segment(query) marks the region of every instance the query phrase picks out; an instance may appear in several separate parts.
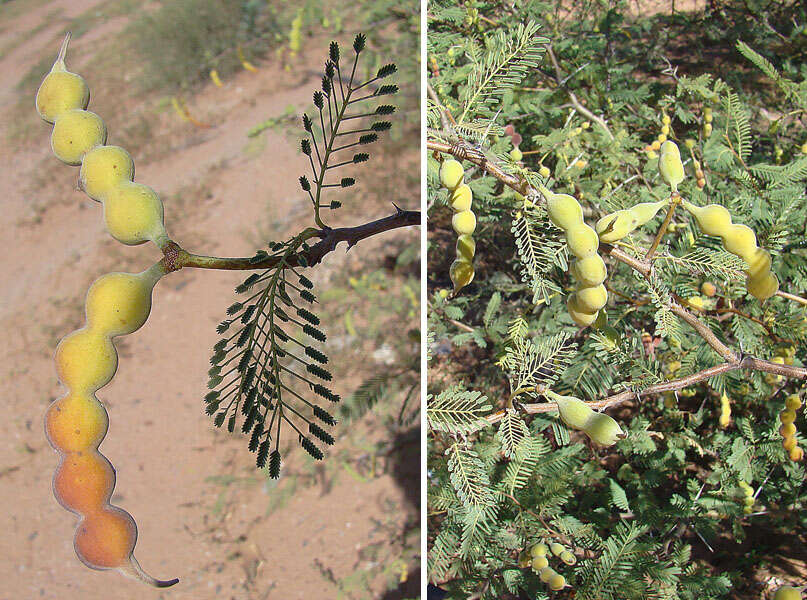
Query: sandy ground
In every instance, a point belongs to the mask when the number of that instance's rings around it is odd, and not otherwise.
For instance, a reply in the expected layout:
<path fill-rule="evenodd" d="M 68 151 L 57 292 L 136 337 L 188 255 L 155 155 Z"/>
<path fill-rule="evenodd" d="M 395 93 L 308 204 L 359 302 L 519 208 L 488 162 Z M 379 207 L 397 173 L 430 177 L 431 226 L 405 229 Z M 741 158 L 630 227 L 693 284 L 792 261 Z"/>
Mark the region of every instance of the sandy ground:
<path fill-rule="evenodd" d="M 133 514 L 140 528 L 136 555 L 145 570 L 159 578 L 180 577 L 180 585 L 158 592 L 112 573 L 91 571 L 78 562 L 71 545 L 76 519 L 56 504 L 49 489 L 57 458 L 43 435 L 43 414 L 49 403 L 62 394 L 51 359 L 57 340 L 81 325 L 83 297 L 91 280 L 110 270 L 140 271 L 161 257 L 154 246 L 122 247 L 103 231 L 100 206 L 75 189 L 76 169 L 60 164 L 49 151 L 50 126 L 39 121 L 38 143 L 21 148 L 0 145 L 3 259 L 0 263 L 0 326 L 6 334 L 0 353 L 0 401 L 5 417 L 0 430 L 0 582 L 0 600 L 29 598 L 105 600 L 144 598 L 201 599 L 340 598 L 335 582 L 369 570 L 375 561 L 400 560 L 406 592 L 390 592 L 384 598 L 416 597 L 419 557 L 403 551 L 404 524 L 417 517 L 417 438 L 409 444 L 411 468 L 388 467 L 358 481 L 332 466 L 313 469 L 298 448 L 287 453 L 286 478 L 276 488 L 257 471 L 244 439 L 214 430 L 202 406 L 210 349 L 217 339 L 214 331 L 243 276 L 236 273 L 179 271 L 157 284 L 150 321 L 139 331 L 118 341 L 120 363 L 115 379 L 97 394 L 109 411 L 110 427 L 101 449 L 118 471 L 113 502 Z M 215 124 L 210 130 L 175 124 L 158 161 L 136 158 L 137 180 L 154 187 L 164 198 L 168 233 L 191 251 L 223 255 L 251 255 L 262 230 L 281 235 L 295 231 L 308 219 L 295 179 L 306 168 L 295 142 L 281 131 L 267 130 L 262 141 L 249 143 L 246 130 L 288 106 L 306 107 L 326 48 L 324 37 L 294 76 L 265 63 L 257 74 L 242 72 L 220 89 L 210 85 L 189 101 L 194 114 Z M 0 47 L 11 47 L 0 59 L 4 82 L 0 94 L 4 140 L 18 95 L 13 86 L 41 57 L 55 55 L 67 19 L 101 3 L 94 0 L 32 1 L 28 9 L 0 20 Z M 112 19 L 74 40 L 71 67 L 79 72 L 100 39 L 121 29 L 126 19 Z M 321 283 L 347 264 L 361 264 L 362 253 L 336 251 L 315 277 Z M 340 216 L 347 224 L 384 216 L 389 209 L 380 205 Z M 335 390 L 346 395 L 374 368 L 370 363 L 351 379 L 338 381 Z M 384 433 L 361 421 L 353 433 L 368 442 L 383 440 Z M 384 587 L 376 578 L 360 597 L 382 597 Z M 408 207 L 418 206 L 416 198 L 398 198 Z M 56 9 L 63 11 L 45 26 L 46 16 Z M 176 116 L 165 112 L 155 129 Z M 416 229 L 391 235 L 418 236 Z M 367 549 L 382 546 L 386 551 L 368 554 Z M 31 120 L 38 122 L 31 97 Z"/>

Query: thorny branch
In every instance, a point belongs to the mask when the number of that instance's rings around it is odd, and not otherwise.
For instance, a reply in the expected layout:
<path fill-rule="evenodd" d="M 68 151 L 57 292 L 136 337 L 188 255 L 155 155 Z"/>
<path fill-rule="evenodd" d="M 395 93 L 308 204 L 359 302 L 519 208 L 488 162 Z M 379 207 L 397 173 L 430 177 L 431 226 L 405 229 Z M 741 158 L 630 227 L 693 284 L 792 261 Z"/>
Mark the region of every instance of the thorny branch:
<path fill-rule="evenodd" d="M 683 306 L 674 301 L 669 306 L 670 310 L 694 329 L 726 362 L 685 377 L 650 386 L 640 391 L 623 391 L 601 400 L 586 403 L 593 409 L 602 410 L 620 405 L 634 399 L 640 400 L 641 396 L 679 390 L 724 373 L 735 370 L 756 370 L 799 379 L 807 379 L 807 368 L 779 364 L 738 353 L 721 341 L 714 332 Z M 434 151 L 449 154 L 472 163 L 504 184 L 525 196 L 531 193 L 540 195 L 524 178 L 506 173 L 481 152 L 470 146 L 461 144 L 451 144 L 434 140 L 427 140 L 427 148 Z M 637 258 L 614 246 L 602 244 L 599 251 L 627 265 L 649 279 L 652 272 L 652 251 L 643 259 Z M 556 403 L 548 401 L 534 404 L 520 404 L 520 409 L 529 414 L 533 414 L 558 411 Z M 779 290 L 776 295 L 806 305 L 807 299 Z M 490 425 L 497 423 L 504 417 L 505 411 L 501 410 L 488 416 L 487 420 Z M 583 114 L 596 121 L 610 134 L 604 122 L 594 115 L 580 109 Z M 665 218 L 665 225 L 669 222 L 675 207 L 673 201 Z M 558 69 L 550 48 L 549 54 Z M 659 229 L 662 236 L 666 226 Z"/>
<path fill-rule="evenodd" d="M 311 267 L 321 262 L 326 255 L 334 250 L 340 242 L 346 242 L 348 250 L 362 240 L 378 234 L 398 228 L 419 225 L 421 221 L 421 211 L 404 210 L 396 206 L 396 212 L 389 216 L 354 227 L 328 228 L 319 229 L 311 228 L 304 230 L 300 235 L 305 239 L 319 238 L 318 242 L 296 254 L 296 263 L 300 266 Z M 273 268 L 282 259 L 276 256 L 270 256 L 256 263 L 250 258 L 223 258 L 198 255 L 187 252 L 174 242 L 171 242 L 163 248 L 164 257 L 163 262 L 168 272 L 186 268 L 195 268 L 229 270 L 260 270 Z M 295 260 L 290 260 L 290 264 L 294 264 Z"/>

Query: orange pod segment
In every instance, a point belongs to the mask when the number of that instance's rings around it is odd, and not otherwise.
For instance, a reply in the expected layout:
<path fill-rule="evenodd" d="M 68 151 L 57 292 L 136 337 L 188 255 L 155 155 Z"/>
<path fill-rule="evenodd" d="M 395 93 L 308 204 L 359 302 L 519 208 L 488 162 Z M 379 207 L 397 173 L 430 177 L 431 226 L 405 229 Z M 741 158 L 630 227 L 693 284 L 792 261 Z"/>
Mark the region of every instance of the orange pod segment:
<path fill-rule="evenodd" d="M 87 515 L 78 525 L 74 540 L 74 548 L 79 557 L 87 566 L 97 569 L 106 569 L 119 568 L 128 564 L 136 542 L 137 530 L 134 520 L 127 512 L 117 507 L 108 506 L 103 509 Z"/>
<path fill-rule="evenodd" d="M 70 453 L 64 456 L 54 476 L 53 483 L 53 491 L 56 498 L 62 506 L 79 514 L 89 514 L 99 512 L 107 505 L 115 484 L 115 471 L 111 464 L 103 455 L 94 450 L 89 452 Z"/>
<path fill-rule="evenodd" d="M 59 379 L 71 390 L 75 392 L 91 393 L 107 384 L 113 377 L 117 368 L 117 353 L 111 339 L 101 332 L 88 328 L 82 328 L 63 338 L 57 347 L 55 357 Z"/>
<path fill-rule="evenodd" d="M 71 393 L 51 403 L 45 417 L 45 431 L 50 444 L 56 449 L 65 453 L 75 453 L 95 449 L 106 434 L 108 426 L 108 417 L 106 411 L 99 401 L 91 394 Z"/>

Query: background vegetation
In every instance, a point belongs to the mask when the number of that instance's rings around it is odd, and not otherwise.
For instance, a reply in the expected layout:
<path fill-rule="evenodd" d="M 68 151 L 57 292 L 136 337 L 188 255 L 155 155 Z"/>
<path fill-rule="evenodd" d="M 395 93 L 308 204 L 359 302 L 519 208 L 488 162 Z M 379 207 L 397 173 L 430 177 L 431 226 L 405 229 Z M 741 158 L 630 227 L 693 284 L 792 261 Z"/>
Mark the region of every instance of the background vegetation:
<path fill-rule="evenodd" d="M 430 155 L 429 186 L 429 577 L 453 598 L 544 598 L 551 594 L 535 573 L 518 565 L 519 552 L 540 540 L 556 540 L 577 549 L 577 566 L 556 566 L 571 585 L 552 597 L 599 598 L 766 598 L 779 584 L 805 584 L 805 466 L 789 460 L 778 431 L 785 395 L 802 391 L 803 381 L 754 371 L 734 371 L 686 386 L 675 393 L 637 395 L 609 410 L 628 433 L 627 438 L 604 450 L 561 425 L 535 392 L 512 395 L 526 381 L 592 401 L 695 374 L 724 361 L 689 325 L 670 313 L 670 303 L 688 307 L 704 301 L 704 309 L 692 311 L 728 347 L 768 360 L 794 351 L 796 367 L 807 361 L 804 300 L 775 297 L 763 304 L 746 295 L 741 266 L 679 209 L 658 250 L 652 275 L 646 278 L 607 256 L 610 333 L 574 327 L 564 303 L 571 286 L 563 233 L 548 222 L 545 211 L 513 191 L 546 181 L 554 191 L 572 194 L 582 203 L 588 224 L 609 212 L 670 195 L 659 177 L 653 143 L 662 131 L 664 114 L 671 118 L 669 137 L 680 145 L 688 176 L 680 193 L 695 204 L 720 203 L 756 232 L 760 245 L 773 253 L 773 268 L 785 291 L 799 295 L 806 286 L 807 260 L 804 254 L 807 109 L 805 7 L 798 2 L 725 2 L 701 3 L 599 2 L 454 3 L 437 0 L 429 3 L 429 138 L 443 149 Z M 438 158 L 445 150 L 478 159 L 464 162 L 477 216 L 475 280 L 455 297 L 445 295 L 455 239 L 446 194 L 437 180 Z M 665 211 L 618 247 L 626 255 L 644 257 Z M 752 515 L 743 514 L 741 481 L 750 483 L 756 496 Z M 730 398 L 733 419 L 726 429 L 718 424 L 723 393 Z M 706 280 L 718 288 L 715 297 L 700 297 Z M 696 185 L 696 160 L 706 175 L 703 189 Z M 516 143 L 524 155 L 521 164 L 508 157 Z M 458 122 L 446 131 L 441 106 Z M 713 134 L 705 135 L 707 112 L 713 111 Z M 805 428 L 801 411 L 795 425 Z"/>

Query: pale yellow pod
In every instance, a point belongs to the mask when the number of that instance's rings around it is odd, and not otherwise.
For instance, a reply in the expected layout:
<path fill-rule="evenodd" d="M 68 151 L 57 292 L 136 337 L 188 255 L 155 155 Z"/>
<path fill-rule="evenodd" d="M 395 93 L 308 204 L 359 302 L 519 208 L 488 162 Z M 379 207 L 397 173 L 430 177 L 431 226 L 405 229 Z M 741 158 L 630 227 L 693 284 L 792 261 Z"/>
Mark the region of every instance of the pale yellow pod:
<path fill-rule="evenodd" d="M 55 358 L 58 376 L 62 383 L 75 393 L 91 394 L 108 383 L 114 375 L 117 367 L 117 353 L 111 339 L 103 332 L 85 327 L 74 332 L 62 339 L 56 349 Z"/>
<path fill-rule="evenodd" d="M 568 230 L 583 221 L 583 215 L 582 208 L 576 199 L 572 196 L 565 194 L 557 194 L 547 191 L 544 194 L 547 199 L 546 206 L 550 219 L 556 226 L 564 230 Z"/>
<path fill-rule="evenodd" d="M 88 105 L 90 94 L 89 89 L 84 79 L 79 75 L 68 71 L 64 59 L 70 39 L 70 32 L 65 38 L 58 56 L 51 70 L 41 84 L 37 92 L 35 103 L 37 111 L 43 120 L 52 123 L 63 113 L 72 109 L 85 109 Z"/>
<path fill-rule="evenodd" d="M 566 585 L 566 579 L 561 575 L 556 573 L 550 577 L 547 582 L 551 591 L 559 591 L 563 589 Z"/>
<path fill-rule="evenodd" d="M 549 562 L 546 556 L 544 555 L 542 556 L 537 556 L 532 559 L 531 563 L 531 567 L 534 571 L 538 572 L 542 569 L 548 567 Z"/>
<path fill-rule="evenodd" d="M 530 555 L 533 557 L 546 556 L 548 549 L 547 545 L 544 543 L 536 543 L 530 550 Z"/>
<path fill-rule="evenodd" d="M 554 555 L 559 557 L 566 549 L 564 546 L 558 543 L 551 543 L 550 546 L 550 550 Z"/>
<path fill-rule="evenodd" d="M 84 155 L 93 148 L 104 144 L 107 136 L 106 126 L 101 118 L 94 113 L 79 108 L 62 112 L 56 119 L 51 136 L 51 148 L 58 159 L 70 165 L 80 165 Z"/>
<path fill-rule="evenodd" d="M 84 157 L 80 170 L 79 181 L 80 186 L 87 195 L 98 201 L 102 201 L 111 190 L 126 181 L 132 181 L 134 176 L 134 164 L 132 158 L 126 150 L 117 146 L 98 146 L 89 151 Z"/>
<path fill-rule="evenodd" d="M 601 242 L 608 243 L 612 243 L 623 238 L 635 229 L 638 225 L 635 217 L 630 210 L 620 210 L 600 218 L 597 222 L 595 228 Z"/>
<path fill-rule="evenodd" d="M 156 241 L 165 237 L 163 205 L 158 195 L 149 187 L 142 184 L 130 182 L 124 182 L 111 189 L 104 200 L 104 217 L 107 229 L 112 236 L 123 244 L 132 245 L 140 244 L 149 240 Z"/>
<path fill-rule="evenodd" d="M 771 265 L 771 257 L 769 253 L 763 249 L 757 248 L 752 253 L 741 256 L 748 263 L 749 267 L 746 272 L 750 278 L 756 278 L 766 274 L 770 271 Z"/>
<path fill-rule="evenodd" d="M 570 270 L 574 278 L 580 283 L 585 286 L 595 286 L 604 282 L 607 276 L 607 271 L 604 261 L 599 254 L 593 254 L 582 258 L 579 258 L 572 263 Z"/>
<path fill-rule="evenodd" d="M 444 187 L 450 190 L 456 189 L 463 182 L 464 171 L 461 163 L 453 159 L 450 159 L 443 162 L 440 168 L 439 174 L 441 183 Z"/>
<path fill-rule="evenodd" d="M 802 403 L 799 394 L 792 394 L 787 396 L 785 405 L 788 410 L 797 410 L 801 407 Z"/>
<path fill-rule="evenodd" d="M 596 252 L 599 246 L 600 239 L 594 229 L 582 222 L 575 225 L 566 231 L 567 242 L 570 252 L 577 257 L 584 257 Z"/>
<path fill-rule="evenodd" d="M 572 428 L 580 430 L 584 429 L 588 424 L 590 419 L 595 413 L 586 403 L 576 397 L 560 395 L 551 391 L 547 391 L 547 396 L 558 405 L 560 417 L 565 424 Z"/>
<path fill-rule="evenodd" d="M 791 586 L 783 586 L 778 588 L 773 597 L 773 600 L 802 600 L 802 595 L 800 590 Z"/>
<path fill-rule="evenodd" d="M 575 293 L 577 305 L 582 312 L 587 313 L 595 313 L 604 307 L 607 301 L 607 290 L 603 284 L 596 286 L 581 288 Z"/>
<path fill-rule="evenodd" d="M 553 569 L 549 567 L 544 567 L 546 568 L 541 569 L 539 573 L 539 577 L 541 581 L 545 583 L 549 582 L 551 578 L 558 576 L 558 575 Z"/>
<path fill-rule="evenodd" d="M 791 410 L 784 410 L 780 412 L 780 421 L 784 424 L 790 424 L 794 423 L 796 419 L 796 415 L 795 411 Z"/>
<path fill-rule="evenodd" d="M 725 234 L 729 233 L 729 229 L 732 225 L 730 212 L 722 205 L 713 204 L 702 207 L 698 207 L 685 200 L 682 204 L 684 208 L 694 216 L 699 227 L 705 234 L 715 236 L 721 237 Z"/>
<path fill-rule="evenodd" d="M 452 220 L 452 225 L 455 232 L 459 235 L 471 235 L 475 231 L 476 225 L 476 218 L 474 213 L 469 210 L 459 212 L 453 215 Z"/>
<path fill-rule="evenodd" d="M 580 327 L 587 327 L 593 324 L 599 314 L 597 312 L 589 313 L 582 310 L 578 303 L 576 294 L 572 294 L 567 301 L 567 309 L 568 313 L 574 322 Z"/>
<path fill-rule="evenodd" d="M 748 293 L 752 295 L 760 301 L 764 301 L 776 294 L 779 288 L 779 281 L 775 274 L 768 272 L 754 277 L 748 277 L 746 281 L 746 286 Z"/>
<path fill-rule="evenodd" d="M 728 231 L 722 236 L 724 248 L 729 252 L 738 256 L 743 257 L 753 253 L 757 248 L 757 242 L 755 233 L 751 228 L 743 224 L 733 224 Z"/>
<path fill-rule="evenodd" d="M 584 433 L 592 440 L 597 443 L 604 446 L 608 446 L 612 445 L 625 436 L 618 423 L 608 415 L 604 413 L 597 413 L 595 412 L 584 429 Z"/>
<path fill-rule="evenodd" d="M 454 285 L 454 294 L 462 288 L 471 283 L 474 277 L 474 268 L 472 263 L 463 259 L 457 259 L 451 265 L 449 274 L 452 282 Z"/>
<path fill-rule="evenodd" d="M 472 203 L 472 192 L 470 188 L 467 184 L 463 184 L 452 191 L 450 198 L 450 202 L 452 209 L 456 212 L 470 211 Z"/>
<path fill-rule="evenodd" d="M 137 274 L 116 272 L 103 275 L 92 284 L 87 294 L 85 310 L 87 322 L 90 327 L 102 332 L 111 337 L 133 333 L 145 323 L 151 310 L 151 300 L 153 287 L 164 273 L 161 265 L 158 263 L 149 269 Z"/>
<path fill-rule="evenodd" d="M 461 235 L 457 238 L 456 247 L 456 254 L 458 258 L 471 262 L 475 254 L 475 248 L 476 246 L 475 241 L 471 235 Z"/>
<path fill-rule="evenodd" d="M 559 557 L 565 564 L 570 565 L 576 564 L 577 560 L 575 555 L 570 551 L 566 550 L 559 555 Z"/>
<path fill-rule="evenodd" d="M 677 186 L 683 181 L 685 174 L 678 146 L 670 140 L 666 140 L 661 145 L 660 150 L 659 163 L 658 165 L 660 174 L 664 180 L 671 188 L 673 192 L 677 191 Z"/>

